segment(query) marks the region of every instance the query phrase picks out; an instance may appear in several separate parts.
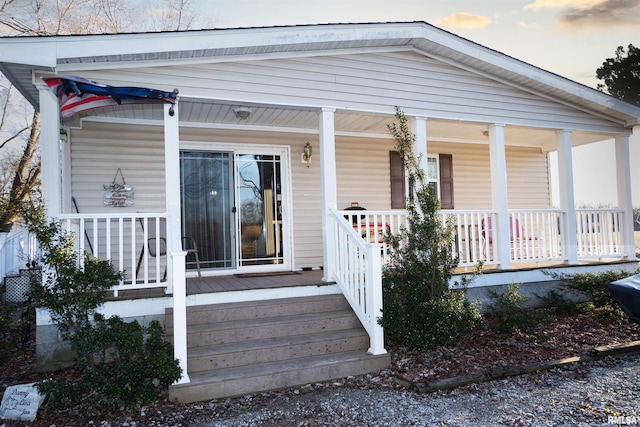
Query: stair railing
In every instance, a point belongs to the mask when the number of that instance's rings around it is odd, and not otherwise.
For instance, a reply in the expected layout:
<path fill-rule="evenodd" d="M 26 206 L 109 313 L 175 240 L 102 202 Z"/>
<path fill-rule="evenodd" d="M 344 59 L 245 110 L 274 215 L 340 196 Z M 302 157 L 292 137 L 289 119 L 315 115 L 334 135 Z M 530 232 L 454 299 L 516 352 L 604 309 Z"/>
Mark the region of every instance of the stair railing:
<path fill-rule="evenodd" d="M 378 323 L 378 319 L 382 314 L 382 254 L 383 246 L 379 243 L 366 243 L 337 209 L 331 207 L 329 226 L 334 243 L 333 259 L 329 263 L 329 277 L 336 281 L 349 303 L 370 337 L 370 347 L 368 352 L 374 355 L 385 354 L 383 329 Z"/>
<path fill-rule="evenodd" d="M 0 240 L 0 279 L 8 275 L 16 273 L 22 268 L 26 268 L 28 262 L 36 261 L 38 257 L 38 245 L 34 235 L 30 233 L 28 228 L 21 224 L 15 224 L 13 229 L 17 230 L 9 233 L 1 233 Z"/>

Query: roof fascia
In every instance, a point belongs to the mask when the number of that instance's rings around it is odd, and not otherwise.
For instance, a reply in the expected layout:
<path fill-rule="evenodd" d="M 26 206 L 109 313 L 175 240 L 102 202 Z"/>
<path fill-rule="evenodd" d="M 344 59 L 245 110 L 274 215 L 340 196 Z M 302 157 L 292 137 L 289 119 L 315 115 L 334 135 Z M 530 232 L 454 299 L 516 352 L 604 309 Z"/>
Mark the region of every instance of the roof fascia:
<path fill-rule="evenodd" d="M 209 64 L 233 62 L 242 62 L 266 60 L 298 58 L 306 58 L 332 55 L 330 56 L 366 53 L 382 53 L 408 51 L 416 51 L 412 46 L 390 46 L 377 48 L 373 47 L 342 49 L 305 51 L 306 52 L 281 52 L 227 56 L 220 56 L 189 58 L 178 58 L 157 60 L 137 61 L 107 62 L 75 63 L 69 63 L 59 64 L 55 70 L 59 73 L 65 73 L 71 71 L 89 71 L 104 70 L 145 68 L 163 66 L 175 66 L 199 64 Z"/>
<path fill-rule="evenodd" d="M 265 46 L 322 43 L 357 40 L 394 39 L 403 39 L 415 37 L 424 23 L 394 24 L 345 24 L 287 27 L 264 27 L 237 29 L 207 30 L 165 33 L 147 33 L 73 36 L 27 37 L 0 40 L 3 50 L 7 47 L 8 51 L 0 56 L 0 62 L 33 63 L 37 65 L 52 65 L 52 59 L 91 57 L 100 51 L 100 56 L 123 55 L 133 55 L 154 52 L 158 53 L 222 48 L 229 49 L 253 46 Z M 46 58 L 36 64 L 36 54 L 32 52 L 33 59 L 28 62 L 21 61 L 27 48 L 36 52 L 46 51 Z"/>

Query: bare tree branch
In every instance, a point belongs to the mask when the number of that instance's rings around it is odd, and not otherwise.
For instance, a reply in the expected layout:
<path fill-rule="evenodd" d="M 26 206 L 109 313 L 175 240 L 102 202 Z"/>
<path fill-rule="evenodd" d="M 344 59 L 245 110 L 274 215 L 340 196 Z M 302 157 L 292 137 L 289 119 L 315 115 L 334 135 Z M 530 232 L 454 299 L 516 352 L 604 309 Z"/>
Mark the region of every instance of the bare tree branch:
<path fill-rule="evenodd" d="M 30 128 L 30 126 L 26 126 L 20 130 L 12 136 L 7 139 L 0 144 L 0 149 L 4 148 L 8 143 L 18 138 L 25 132 Z"/>

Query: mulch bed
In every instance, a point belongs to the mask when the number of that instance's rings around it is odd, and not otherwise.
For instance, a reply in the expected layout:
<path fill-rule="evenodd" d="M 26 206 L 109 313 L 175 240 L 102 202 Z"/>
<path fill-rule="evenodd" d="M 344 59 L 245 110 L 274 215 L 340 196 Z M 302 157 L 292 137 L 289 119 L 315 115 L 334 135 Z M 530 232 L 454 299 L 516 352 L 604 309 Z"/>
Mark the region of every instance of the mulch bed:
<path fill-rule="evenodd" d="M 555 314 L 546 322 L 533 330 L 530 334 L 514 333 L 510 335 L 498 333 L 492 325 L 492 319 L 488 318 L 481 326 L 459 338 L 457 345 L 441 347 L 427 352 L 410 351 L 401 347 L 392 350 L 392 368 L 397 376 L 415 384 L 430 383 L 449 378 L 492 373 L 529 365 L 572 357 L 589 356 L 595 347 L 624 343 L 640 340 L 640 325 L 632 322 L 626 318 L 610 318 L 580 313 L 575 314 Z"/>
<path fill-rule="evenodd" d="M 415 384 L 426 384 L 441 380 L 476 374 L 481 374 L 575 356 L 588 356 L 595 347 L 640 340 L 640 326 L 624 318 L 606 318 L 583 314 L 554 314 L 550 320 L 537 328 L 529 335 L 517 333 L 506 335 L 495 332 L 490 318 L 479 327 L 459 338 L 458 344 L 423 352 L 410 351 L 402 347 L 391 347 L 392 366 L 378 376 L 370 375 L 327 383 L 324 387 L 356 387 L 361 388 L 384 387 L 401 388 L 399 379 Z M 166 401 L 166 395 L 161 401 L 151 407 L 142 409 L 145 418 L 142 422 L 141 408 L 134 409 L 116 417 L 103 414 L 80 414 L 74 411 L 58 412 L 42 407 L 35 422 L 27 424 L 34 427 L 55 425 L 76 426 L 86 425 L 106 419 L 137 420 L 139 425 L 153 421 L 155 425 L 182 413 L 181 425 L 188 425 L 189 413 L 194 416 L 212 408 L 216 411 L 238 411 L 242 406 L 243 398 L 233 399 L 205 404 L 182 405 Z M 38 373 L 35 368 L 35 335 L 32 330 L 23 350 L 19 344 L 12 349 L 10 358 L 0 366 L 0 395 L 8 385 L 22 384 L 40 380 L 52 375 L 57 378 L 74 377 L 74 369 L 61 370 L 53 373 Z M 297 389 L 279 392 L 256 395 L 253 401 L 262 400 L 266 402 L 279 393 L 299 394 Z M 24 425 L 18 422 L 0 420 L 0 426 L 13 427 Z M 317 388 L 319 384 L 298 389 L 304 392 Z"/>

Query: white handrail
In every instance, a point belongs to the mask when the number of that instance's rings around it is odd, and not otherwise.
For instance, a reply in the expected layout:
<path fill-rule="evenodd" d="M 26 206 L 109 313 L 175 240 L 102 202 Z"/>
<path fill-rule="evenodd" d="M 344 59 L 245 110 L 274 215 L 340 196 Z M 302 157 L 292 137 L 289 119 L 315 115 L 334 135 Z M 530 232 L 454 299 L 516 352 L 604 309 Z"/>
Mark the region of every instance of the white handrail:
<path fill-rule="evenodd" d="M 545 261 L 566 261 L 567 251 L 563 246 L 564 229 L 564 211 L 553 209 L 509 210 L 509 231 L 510 261 L 521 263 L 537 263 Z M 439 212 L 442 220 L 451 226 L 453 230 L 452 251 L 458 255 L 460 267 L 473 267 L 481 263 L 486 265 L 501 264 L 498 248 L 500 241 L 497 231 L 498 216 L 496 211 L 488 210 L 443 210 Z M 345 210 L 337 212 L 346 218 L 356 232 L 368 243 L 384 243 L 384 235 L 389 232 L 395 235 L 399 234 L 402 228 L 408 228 L 407 212 L 403 210 L 384 210 L 380 211 L 358 210 Z M 389 247 L 383 253 L 383 263 L 388 263 L 391 255 Z M 592 248 L 591 253 L 596 252 Z"/>
<path fill-rule="evenodd" d="M 383 329 L 378 323 L 378 319 L 382 312 L 382 264 L 381 251 L 383 247 L 380 243 L 367 243 L 353 227 L 351 222 L 345 221 L 344 214 L 332 207 L 329 217 L 330 229 L 335 245 L 335 257 L 331 263 L 330 277 L 337 283 L 370 337 L 370 343 L 369 354 L 385 354 Z"/>

